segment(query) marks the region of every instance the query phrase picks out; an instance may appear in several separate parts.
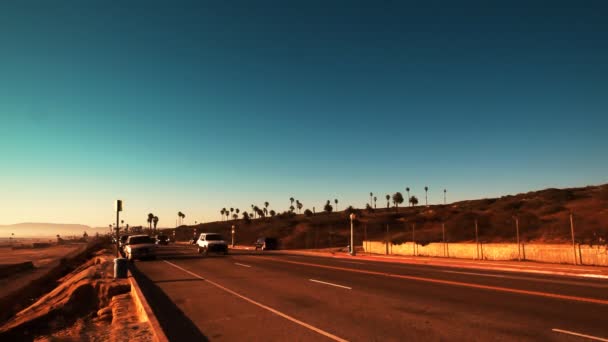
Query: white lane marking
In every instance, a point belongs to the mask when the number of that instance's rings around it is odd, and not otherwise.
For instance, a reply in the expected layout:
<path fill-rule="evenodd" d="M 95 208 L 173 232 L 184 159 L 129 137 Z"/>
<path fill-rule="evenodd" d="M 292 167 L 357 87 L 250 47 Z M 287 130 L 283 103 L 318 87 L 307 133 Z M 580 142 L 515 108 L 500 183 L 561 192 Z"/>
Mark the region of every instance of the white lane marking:
<path fill-rule="evenodd" d="M 595 278 L 602 279 L 608 279 L 608 276 L 604 275 L 592 274 L 580 274 L 581 277 Z"/>
<path fill-rule="evenodd" d="M 338 262 L 353 264 L 365 265 L 365 263 L 358 262 L 348 261 L 340 261 Z"/>
<path fill-rule="evenodd" d="M 235 265 L 237 265 L 245 267 L 252 267 L 249 265 L 247 265 L 239 263 L 235 263 Z"/>
<path fill-rule="evenodd" d="M 575 336 L 585 338 L 592 340 L 599 341 L 608 342 L 608 339 L 595 336 L 588 335 L 574 332 L 555 328 L 551 330 L 554 332 L 561 333 Z"/>
<path fill-rule="evenodd" d="M 222 290 L 238 297 L 250 303 L 262 308 L 286 319 L 311 330 L 316 332 L 333 340 L 343 342 L 348 342 L 348 341 L 323 330 L 315 327 L 311 325 L 279 311 L 240 294 L 221 285 L 192 272 L 185 269 L 177 265 L 166 260 L 162 260 L 176 268 L 181 270 L 195 277 L 205 281 L 214 286 Z"/>
<path fill-rule="evenodd" d="M 488 277 L 505 278 L 510 278 L 510 277 L 502 275 L 485 274 L 481 273 L 468 272 L 452 271 L 444 270 L 441 272 L 448 273 L 460 274 L 469 275 L 484 276 Z"/>
<path fill-rule="evenodd" d="M 332 286 L 346 289 L 351 290 L 353 289 L 350 287 L 345 286 L 332 283 L 326 282 L 321 281 L 313 279 L 309 279 L 309 281 L 319 283 L 328 285 Z"/>

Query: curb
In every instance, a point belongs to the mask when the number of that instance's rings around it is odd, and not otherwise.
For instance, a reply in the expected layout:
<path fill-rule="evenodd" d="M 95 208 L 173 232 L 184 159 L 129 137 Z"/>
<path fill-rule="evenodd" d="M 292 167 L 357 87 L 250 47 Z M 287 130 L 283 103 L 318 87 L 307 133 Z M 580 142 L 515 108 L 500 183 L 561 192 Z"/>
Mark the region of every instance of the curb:
<path fill-rule="evenodd" d="M 137 282 L 130 271 L 128 273 L 128 279 L 131 286 L 131 294 L 134 300 L 136 307 L 138 318 L 139 316 L 140 321 L 148 321 L 151 327 L 156 342 L 161 342 L 170 342 L 169 341 L 156 317 L 148 303 L 139 286 Z"/>

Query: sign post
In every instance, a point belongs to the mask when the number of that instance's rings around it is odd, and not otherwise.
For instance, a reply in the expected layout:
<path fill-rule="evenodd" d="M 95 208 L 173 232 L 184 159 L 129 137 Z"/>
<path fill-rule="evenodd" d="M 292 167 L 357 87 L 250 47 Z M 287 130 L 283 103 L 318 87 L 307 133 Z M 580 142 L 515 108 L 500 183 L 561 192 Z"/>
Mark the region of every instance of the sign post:
<path fill-rule="evenodd" d="M 116 221 L 116 229 L 115 227 L 116 233 L 116 257 L 118 258 L 120 257 L 119 250 L 119 239 L 120 241 L 119 232 L 120 227 L 119 225 L 120 221 L 119 220 L 119 213 L 123 210 L 122 201 L 123 200 L 117 200 L 115 201 Z"/>

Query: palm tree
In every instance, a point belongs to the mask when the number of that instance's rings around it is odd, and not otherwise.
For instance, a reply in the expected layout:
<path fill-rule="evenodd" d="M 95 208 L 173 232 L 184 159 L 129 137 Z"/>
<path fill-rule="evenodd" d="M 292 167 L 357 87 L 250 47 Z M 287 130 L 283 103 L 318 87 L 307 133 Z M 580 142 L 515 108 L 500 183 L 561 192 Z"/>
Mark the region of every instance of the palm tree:
<path fill-rule="evenodd" d="M 269 212 L 271 217 L 274 217 L 276 214 L 277 213 L 273 210 L 269 210 L 271 211 Z"/>
<path fill-rule="evenodd" d="M 370 194 L 370 208 L 372 204 L 372 202 L 373 193 L 372 192 L 368 193 Z"/>
<path fill-rule="evenodd" d="M 301 209 L 303 208 L 303 204 L 301 202 L 297 201 L 297 208 L 299 213 L 301 213 Z"/>
<path fill-rule="evenodd" d="M 426 206 L 428 206 L 428 186 L 425 186 L 425 198 Z"/>
<path fill-rule="evenodd" d="M 177 214 L 178 218 L 178 223 L 180 227 L 182 225 L 181 220 L 182 216 L 182 212 L 180 210 Z"/>
<path fill-rule="evenodd" d="M 416 196 L 411 196 L 409 200 L 409 202 L 410 202 L 412 206 L 416 206 L 418 204 L 418 200 Z"/>
<path fill-rule="evenodd" d="M 225 213 L 225 208 L 224 208 L 220 210 L 220 213 L 223 221 Z"/>
<path fill-rule="evenodd" d="M 410 188 L 408 187 L 406 187 L 407 197 L 409 201 L 410 195 Z"/>
<path fill-rule="evenodd" d="M 236 210 L 235 208 L 235 211 L 237 215 L 238 218 L 238 215 L 240 211 L 241 210 L 237 208 Z"/>
<path fill-rule="evenodd" d="M 385 197 L 387 201 L 387 210 L 390 206 L 390 196 L 388 193 Z"/>
<path fill-rule="evenodd" d="M 234 208 L 230 208 L 230 213 L 234 213 Z"/>
<path fill-rule="evenodd" d="M 149 228 L 151 231 L 152 227 L 152 224 L 154 216 L 154 214 L 150 213 L 149 212 L 147 219 L 148 224 L 149 222 Z"/>
<path fill-rule="evenodd" d="M 374 196 L 373 200 L 374 202 L 374 207 L 376 210 L 377 206 L 377 196 Z"/>
<path fill-rule="evenodd" d="M 157 225 L 159 220 L 158 216 L 154 216 L 153 218 L 154 232 L 156 232 Z"/>
<path fill-rule="evenodd" d="M 265 216 L 269 215 L 268 214 L 268 210 L 265 206 L 262 210 Z"/>
<path fill-rule="evenodd" d="M 291 206 L 293 206 L 294 200 L 296 200 L 292 197 L 290 197 Z"/>
<path fill-rule="evenodd" d="M 185 219 L 186 215 L 183 213 L 181 213 L 182 223 L 183 226 L 183 220 Z"/>
<path fill-rule="evenodd" d="M 330 199 L 329 201 L 328 199 L 324 207 L 324 211 L 328 214 L 330 214 L 333 210 L 333 208 L 330 203 Z"/>
<path fill-rule="evenodd" d="M 396 212 L 398 212 L 398 208 L 399 204 L 403 203 L 404 199 L 401 193 L 400 192 L 396 192 L 393 196 L 392 198 L 396 208 Z"/>
<path fill-rule="evenodd" d="M 334 201 L 336 205 L 336 212 L 338 212 L 339 211 L 338 206 L 338 199 L 334 199 Z"/>
<path fill-rule="evenodd" d="M 264 205 L 266 209 L 269 207 L 269 202 L 265 201 L 267 202 L 264 202 Z"/>
<path fill-rule="evenodd" d="M 443 190 L 444 194 L 444 206 L 446 203 L 446 197 L 447 189 L 445 189 Z"/>
<path fill-rule="evenodd" d="M 261 212 L 258 206 L 254 206 L 253 209 L 255 214 L 256 212 L 257 216 L 261 216 L 260 213 Z"/>

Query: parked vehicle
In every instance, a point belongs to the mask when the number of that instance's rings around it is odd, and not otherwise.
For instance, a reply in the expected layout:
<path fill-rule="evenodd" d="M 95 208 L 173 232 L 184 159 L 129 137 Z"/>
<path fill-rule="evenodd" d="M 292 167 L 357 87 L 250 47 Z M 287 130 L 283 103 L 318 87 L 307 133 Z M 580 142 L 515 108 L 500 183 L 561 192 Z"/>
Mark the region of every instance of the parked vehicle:
<path fill-rule="evenodd" d="M 228 244 L 220 234 L 214 233 L 201 233 L 196 243 L 198 253 L 206 256 L 209 252 L 213 252 L 225 254 L 228 254 Z"/>
<path fill-rule="evenodd" d="M 156 259 L 156 245 L 154 239 L 147 235 L 133 235 L 129 236 L 125 244 L 124 252 L 127 259 L 131 261 L 135 259 Z"/>
<path fill-rule="evenodd" d="M 257 251 L 259 249 L 264 250 L 274 250 L 278 249 L 278 241 L 276 238 L 264 237 L 259 237 L 254 244 Z"/>
<path fill-rule="evenodd" d="M 156 244 L 161 245 L 168 245 L 169 243 L 169 237 L 165 235 L 158 235 L 154 238 L 156 239 Z"/>
<path fill-rule="evenodd" d="M 125 250 L 124 252 L 126 242 L 129 236 L 130 235 L 121 235 L 119 238 L 118 243 L 118 247 L 120 252 L 124 257 L 125 255 Z"/>

